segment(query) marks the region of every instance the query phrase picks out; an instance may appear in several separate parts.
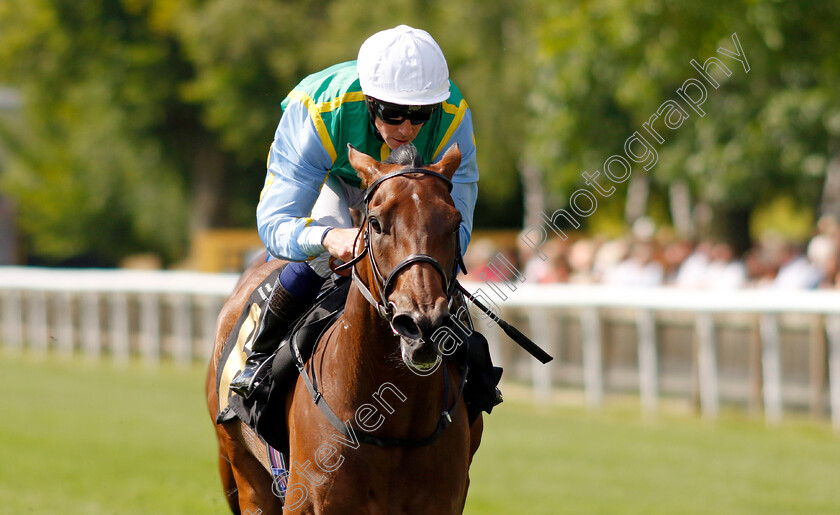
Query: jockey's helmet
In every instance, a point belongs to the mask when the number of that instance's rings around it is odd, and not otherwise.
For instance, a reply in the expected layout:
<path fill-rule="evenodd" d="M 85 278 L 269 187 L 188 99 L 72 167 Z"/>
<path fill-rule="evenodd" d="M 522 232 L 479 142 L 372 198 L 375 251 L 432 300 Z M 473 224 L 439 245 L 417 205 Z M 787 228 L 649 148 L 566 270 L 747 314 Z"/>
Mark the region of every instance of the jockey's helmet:
<path fill-rule="evenodd" d="M 449 97 L 449 76 L 447 63 L 441 49 L 428 32 L 405 25 L 375 33 L 363 43 L 358 53 L 357 66 L 362 90 L 365 95 L 387 103 L 411 106 L 439 104 Z"/>

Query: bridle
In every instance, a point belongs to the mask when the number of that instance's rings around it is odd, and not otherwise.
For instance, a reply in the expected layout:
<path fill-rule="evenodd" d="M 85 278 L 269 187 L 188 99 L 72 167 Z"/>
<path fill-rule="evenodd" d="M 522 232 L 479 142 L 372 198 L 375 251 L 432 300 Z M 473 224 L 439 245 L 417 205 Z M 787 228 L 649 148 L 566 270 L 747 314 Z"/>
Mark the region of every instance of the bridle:
<path fill-rule="evenodd" d="M 358 239 L 361 234 L 364 238 L 364 250 L 346 263 L 334 268 L 337 273 L 351 268 L 353 281 L 369 303 L 373 305 L 381 316 L 388 321 L 395 333 L 393 322 L 395 306 L 384 299 L 399 273 L 415 263 L 430 263 L 443 278 L 447 300 L 451 303 L 456 292 L 462 292 L 499 325 L 510 336 L 525 349 L 545 364 L 553 358 L 487 308 L 454 279 L 458 268 L 466 272 L 461 256 L 458 231 L 455 233 L 456 243 L 456 257 L 451 276 L 447 275 L 444 267 L 434 257 L 424 254 L 412 254 L 395 266 L 385 278 L 381 272 L 374 257 L 370 233 L 369 204 L 376 190 L 383 182 L 397 177 L 418 178 L 415 174 L 434 177 L 445 181 L 451 193 L 452 182 L 441 174 L 421 168 L 406 168 L 381 177 L 370 184 L 364 194 L 365 208 L 363 222 L 355 241 L 354 249 L 358 247 Z M 353 428 L 349 421 L 342 421 L 332 410 L 319 390 L 314 372 L 308 373 L 294 336 L 289 342 L 299 373 L 315 404 L 335 429 L 351 440 L 383 447 L 420 447 L 430 445 L 439 439 L 443 432 L 452 423 L 452 414 L 456 413 L 459 402 L 462 398 L 469 370 L 470 338 L 465 339 L 464 363 L 460 367 L 460 380 L 455 400 L 447 408 L 450 389 L 447 368 L 447 360 L 443 360 L 443 407 L 435 429 L 432 433 L 425 437 L 409 439 L 378 436 Z M 380 300 L 376 300 L 371 292 L 358 275 L 355 266 L 367 255 L 374 273 L 374 281 Z"/>
<path fill-rule="evenodd" d="M 364 240 L 364 248 L 362 252 L 349 261 L 334 268 L 337 273 L 351 268 L 353 281 L 365 297 L 376 309 L 380 316 L 387 320 L 396 334 L 393 324 L 395 305 L 384 300 L 399 273 L 416 263 L 431 263 L 443 279 L 447 301 L 451 302 L 458 285 L 455 275 L 459 267 L 466 273 L 460 250 L 459 239 L 459 231 L 455 231 L 456 247 L 456 257 L 451 276 L 447 275 L 443 266 L 433 257 L 426 254 L 412 254 L 395 266 L 385 278 L 381 272 L 374 257 L 370 235 L 369 212 L 369 204 L 376 190 L 383 182 L 397 177 L 418 178 L 415 174 L 434 177 L 445 181 L 450 193 L 452 189 L 451 181 L 439 173 L 419 168 L 406 168 L 381 177 L 370 184 L 364 194 L 365 208 L 363 222 L 355 241 L 354 249 L 358 247 L 358 237 L 363 234 Z M 429 445 L 437 441 L 452 421 L 452 414 L 456 412 L 460 400 L 463 394 L 468 372 L 466 360 L 461 367 L 461 377 L 454 402 L 447 408 L 450 389 L 445 359 L 443 363 L 443 407 L 435 429 L 432 433 L 425 437 L 410 439 L 377 436 L 364 431 L 354 429 L 349 422 L 342 421 L 332 410 L 319 390 L 314 374 L 310 377 L 298 348 L 293 337 L 290 345 L 298 370 L 315 404 L 333 427 L 346 437 L 358 441 L 383 447 L 420 447 Z M 355 267 L 367 255 L 374 273 L 374 281 L 380 300 L 376 300 L 370 290 L 359 277 Z M 469 343 L 467 339 L 466 347 L 469 354 Z"/>
<path fill-rule="evenodd" d="M 459 268 L 466 274 L 466 269 L 461 254 L 459 230 L 455 232 L 456 256 L 452 271 L 449 275 L 438 260 L 428 254 L 412 254 L 399 263 L 385 276 L 381 271 L 374 256 L 370 227 L 369 205 L 375 192 L 383 182 L 397 177 L 416 178 L 423 176 L 430 176 L 444 181 L 450 193 L 453 187 L 451 180 L 439 173 L 421 168 L 405 168 L 380 177 L 370 184 L 364 192 L 364 215 L 361 227 L 354 243 L 354 249 L 358 247 L 358 236 L 364 236 L 364 250 L 349 261 L 334 268 L 337 273 L 351 268 L 352 279 L 367 301 L 374 306 L 380 316 L 390 324 L 396 334 L 393 324 L 395 312 L 395 303 L 386 301 L 387 295 L 393 286 L 398 275 L 412 265 L 418 263 L 430 263 L 442 278 L 447 302 L 450 303 L 457 285 L 455 277 Z M 375 298 L 367 285 L 361 280 L 355 266 L 366 256 L 368 257 L 374 276 L 373 282 L 380 300 Z"/>

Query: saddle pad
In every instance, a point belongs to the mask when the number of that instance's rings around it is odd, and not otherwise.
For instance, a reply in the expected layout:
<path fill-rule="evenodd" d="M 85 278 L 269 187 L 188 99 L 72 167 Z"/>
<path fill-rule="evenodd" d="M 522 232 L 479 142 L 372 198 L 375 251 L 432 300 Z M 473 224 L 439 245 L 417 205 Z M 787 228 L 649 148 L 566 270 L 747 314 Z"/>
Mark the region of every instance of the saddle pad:
<path fill-rule="evenodd" d="M 282 452 L 288 452 L 288 439 L 285 420 L 285 398 L 298 373 L 289 342 L 293 339 L 304 361 L 308 359 L 321 336 L 343 312 L 351 281 L 342 277 L 334 281 L 330 279 L 325 284 L 314 304 L 294 325 L 281 342 L 273 356 L 269 374 L 259 384 L 248 399 L 229 391 L 229 383 L 235 373 L 229 376 L 226 372 L 219 374 L 220 413 L 217 422 L 222 422 L 237 417 L 252 428 L 269 444 Z M 239 370 L 250 352 L 250 345 L 254 340 L 260 314 L 268 300 L 263 300 L 259 291 L 266 283 L 262 284 L 252 295 L 225 347 L 231 346 L 230 356 L 226 361 L 223 353 L 221 362 L 235 370 Z M 226 395 L 225 412 L 222 408 L 222 392 Z"/>
<path fill-rule="evenodd" d="M 230 410 L 229 398 L 232 394 L 229 388 L 230 382 L 244 366 L 247 358 L 251 353 L 251 345 L 255 339 L 261 313 L 266 307 L 270 293 L 284 265 L 270 273 L 268 277 L 252 292 L 241 313 L 225 344 L 217 366 L 216 384 L 219 406 L 216 423 L 221 423 L 235 418 L 235 414 Z"/>

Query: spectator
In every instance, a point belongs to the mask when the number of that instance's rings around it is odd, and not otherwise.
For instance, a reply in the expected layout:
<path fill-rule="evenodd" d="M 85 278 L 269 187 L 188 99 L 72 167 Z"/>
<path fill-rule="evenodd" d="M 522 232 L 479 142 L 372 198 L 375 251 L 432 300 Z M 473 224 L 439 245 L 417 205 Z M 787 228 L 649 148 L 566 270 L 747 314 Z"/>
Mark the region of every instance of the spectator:
<path fill-rule="evenodd" d="M 711 251 L 711 244 L 707 242 L 701 242 L 690 256 L 688 256 L 679 268 L 676 278 L 675 285 L 681 287 L 694 288 L 698 288 L 702 287 L 705 279 Z"/>
<path fill-rule="evenodd" d="M 784 247 L 778 273 L 773 283 L 773 287 L 780 289 L 812 289 L 817 287 L 823 279 L 823 275 L 822 271 L 808 260 L 806 256 L 799 251 L 794 244 L 787 244 Z"/>
<path fill-rule="evenodd" d="M 480 274 L 486 271 L 487 266 L 497 251 L 495 246 L 491 240 L 484 238 L 473 240 L 464 256 L 464 262 L 468 273 L 461 279 L 465 281 L 481 282 Z"/>
<path fill-rule="evenodd" d="M 620 263 L 624 261 L 628 254 L 629 250 L 629 246 L 624 239 L 618 239 L 605 242 L 595 253 L 593 269 L 593 276 L 596 282 L 604 282 L 606 277 L 610 272 L 614 268 Z"/>
<path fill-rule="evenodd" d="M 663 267 L 654 259 L 655 248 L 653 243 L 648 241 L 639 241 L 633 245 L 630 256 L 613 269 L 606 276 L 604 283 L 621 286 L 648 287 L 662 285 L 664 278 Z"/>
<path fill-rule="evenodd" d="M 769 286 L 774 282 L 778 266 L 774 265 L 770 257 L 764 248 L 759 244 L 755 244 L 744 256 L 744 262 L 747 275 L 747 283 L 749 286 L 762 287 Z"/>
<path fill-rule="evenodd" d="M 664 249 L 663 256 L 665 279 L 666 284 L 676 284 L 679 271 L 682 265 L 694 251 L 694 245 L 690 240 L 684 239 L 679 240 L 666 243 Z"/>
<path fill-rule="evenodd" d="M 571 273 L 569 281 L 575 283 L 589 283 L 594 282 L 593 268 L 596 254 L 599 244 L 594 240 L 583 238 L 574 243 L 569 251 L 568 262 Z"/>
<path fill-rule="evenodd" d="M 747 278 L 746 267 L 740 260 L 735 259 L 732 249 L 727 243 L 718 243 L 712 247 L 711 254 L 711 260 L 706 267 L 703 286 L 710 289 L 723 289 L 728 290 L 740 288 L 746 285 Z"/>
<path fill-rule="evenodd" d="M 538 282 L 545 283 L 568 282 L 571 272 L 568 260 L 569 247 L 565 241 L 559 238 L 555 238 L 546 245 L 546 252 L 548 256 L 548 270 L 542 277 L 538 279 Z"/>
<path fill-rule="evenodd" d="M 810 262 L 822 271 L 823 277 L 820 287 L 828 287 L 832 286 L 835 278 L 838 274 L 838 238 L 840 234 L 838 230 L 837 221 L 831 215 L 824 215 L 818 223 L 818 233 L 810 241 L 807 248 L 807 256 Z"/>
<path fill-rule="evenodd" d="M 807 251 L 787 242 L 778 235 L 766 235 L 739 259 L 729 244 L 702 241 L 697 244 L 685 239 L 677 239 L 662 230 L 655 232 L 655 226 L 647 219 L 637 222 L 628 235 L 613 239 L 580 237 L 576 240 L 550 239 L 540 249 L 539 255 L 526 244 L 517 249 L 518 264 L 508 252 L 502 251 L 515 266 L 521 266 L 522 273 L 529 282 L 541 284 L 561 282 L 582 283 L 599 283 L 626 286 L 652 286 L 666 284 L 686 288 L 729 290 L 748 287 L 771 287 L 783 289 L 807 289 L 819 287 L 840 287 L 840 224 L 832 217 L 824 216 L 819 222 L 815 236 L 808 242 Z M 490 239 L 473 243 L 466 258 L 470 271 L 469 279 L 479 282 L 482 271 L 496 281 L 497 274 L 488 273 L 487 265 L 499 252 Z"/>
<path fill-rule="evenodd" d="M 541 249 L 546 258 L 535 255 L 526 263 L 524 273 L 526 281 L 544 284 L 556 282 L 567 282 L 570 274 L 570 269 L 567 258 L 568 247 L 567 242 L 559 238 L 553 238 L 543 245 Z"/>

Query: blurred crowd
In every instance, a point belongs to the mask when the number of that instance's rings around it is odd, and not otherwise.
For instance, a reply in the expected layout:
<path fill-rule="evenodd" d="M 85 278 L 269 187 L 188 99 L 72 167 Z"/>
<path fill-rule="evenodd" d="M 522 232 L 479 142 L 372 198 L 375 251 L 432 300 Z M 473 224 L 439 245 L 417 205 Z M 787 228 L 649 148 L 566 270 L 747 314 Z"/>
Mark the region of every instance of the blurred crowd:
<path fill-rule="evenodd" d="M 641 220 L 627 236 L 614 239 L 582 236 L 565 240 L 556 237 L 547 241 L 536 251 L 520 241 L 517 249 L 500 250 L 490 239 L 480 239 L 472 243 L 466 257 L 468 272 L 466 279 L 476 281 L 512 279 L 515 274 L 522 274 L 529 283 L 594 283 L 636 287 L 670 286 L 700 289 L 772 288 L 791 289 L 840 288 L 838 261 L 840 246 L 840 225 L 834 217 L 825 216 L 819 220 L 812 237 L 804 242 L 794 242 L 771 236 L 762 238 L 739 256 L 728 243 L 719 241 L 693 241 L 667 236 L 657 232 L 649 220 Z M 497 257 L 499 252 L 504 256 L 503 260 Z"/>

